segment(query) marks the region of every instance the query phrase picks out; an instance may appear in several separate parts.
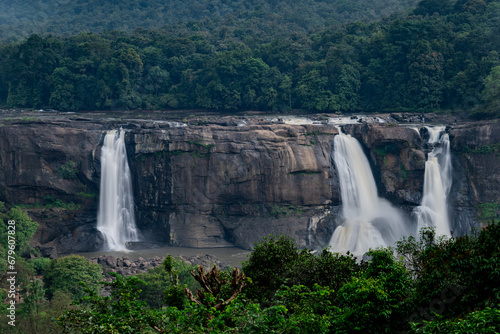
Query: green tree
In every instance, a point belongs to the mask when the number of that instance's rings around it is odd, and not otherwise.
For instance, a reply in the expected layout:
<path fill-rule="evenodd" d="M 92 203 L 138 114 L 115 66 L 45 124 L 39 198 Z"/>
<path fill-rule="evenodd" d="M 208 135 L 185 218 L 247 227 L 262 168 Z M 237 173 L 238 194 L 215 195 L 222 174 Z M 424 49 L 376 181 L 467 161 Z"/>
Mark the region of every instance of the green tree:
<path fill-rule="evenodd" d="M 414 106 L 427 109 L 439 107 L 442 101 L 443 95 L 442 91 L 444 86 L 444 69 L 443 67 L 444 59 L 441 53 L 437 52 L 429 52 L 431 53 L 418 55 L 409 66 L 409 73 L 408 94 L 410 95 Z"/>
<path fill-rule="evenodd" d="M 245 291 L 249 296 L 264 300 L 271 297 L 274 293 L 281 285 L 290 273 L 294 263 L 306 253 L 300 251 L 292 239 L 284 236 L 278 237 L 274 236 L 263 237 L 262 241 L 256 244 L 249 260 L 243 263 L 243 272 L 251 279 L 252 283 Z"/>
<path fill-rule="evenodd" d="M 397 248 L 399 254 L 405 257 L 415 281 L 415 291 L 412 298 L 417 308 L 412 316 L 414 322 L 421 319 L 428 320 L 433 319 L 433 312 L 438 313 L 448 319 L 454 318 L 475 309 L 481 309 L 485 307 L 496 307 L 500 301 L 500 289 L 496 283 L 500 278 L 500 263 L 498 259 L 500 255 L 500 250 L 497 242 L 500 237 L 500 223 L 492 222 L 482 229 L 466 236 L 447 239 L 435 239 L 433 231 L 424 231 L 420 241 L 410 238 L 400 243 Z"/>
<path fill-rule="evenodd" d="M 12 207 L 9 211 L 5 212 L 5 207 L 3 202 L 0 202 L 0 245 L 5 246 L 14 244 L 15 246 L 14 250 L 16 257 L 20 257 L 28 248 L 30 240 L 36 231 L 38 223 L 32 221 L 27 213 L 16 207 Z M 9 242 L 8 234 L 15 237 L 15 243 Z M 6 260 L 6 257 L 2 258 Z"/>
<path fill-rule="evenodd" d="M 311 289 L 316 284 L 334 289 L 338 289 L 351 280 L 352 275 L 359 271 L 359 266 L 352 255 L 346 255 L 334 254 L 326 249 L 316 255 L 305 249 L 300 250 L 294 240 L 284 236 L 269 236 L 264 238 L 257 244 L 248 261 L 243 263 L 243 272 L 253 281 L 245 290 L 246 295 L 262 302 L 270 302 L 275 292 L 282 286 L 303 285 Z"/>
<path fill-rule="evenodd" d="M 30 107 L 42 107 L 48 105 L 50 94 L 49 78 L 53 70 L 57 65 L 58 61 L 57 46 L 52 44 L 53 40 L 49 38 L 44 39 L 37 35 L 32 35 L 27 40 L 15 47 L 9 55 L 8 60 L 9 66 L 5 70 L 5 78 L 9 83 L 9 94 L 7 100 L 7 104 L 11 106 Z"/>
<path fill-rule="evenodd" d="M 332 326 L 334 318 L 341 312 L 341 309 L 335 305 L 335 291 L 329 287 L 324 287 L 316 284 L 312 287 L 307 287 L 303 285 L 294 285 L 290 287 L 283 286 L 276 294 L 275 299 L 275 304 L 286 307 L 287 312 L 284 325 L 287 333 L 330 333 L 337 330 Z"/>
<path fill-rule="evenodd" d="M 449 333 L 462 334 L 475 333 L 494 334 L 500 332 L 500 310 L 497 306 L 493 308 L 487 307 L 484 309 L 472 312 L 462 318 L 451 320 L 441 317 L 433 321 L 425 321 L 421 324 L 413 323 L 412 328 L 414 333 L 430 334 Z"/>
<path fill-rule="evenodd" d="M 495 66 L 491 71 L 489 75 L 485 78 L 484 83 L 484 88 L 482 92 L 482 96 L 485 102 L 485 108 L 488 110 L 496 111 L 500 110 L 500 66 Z"/>
<path fill-rule="evenodd" d="M 294 92 L 302 103 L 301 107 L 311 110 L 320 111 L 326 111 L 337 105 L 337 102 L 332 92 L 327 89 L 328 78 L 322 75 L 318 69 L 312 69 L 305 73 L 298 82 Z"/>
<path fill-rule="evenodd" d="M 53 72 L 50 79 L 52 83 L 53 87 L 51 93 L 49 102 L 52 107 L 56 109 L 64 111 L 73 110 L 78 110 L 82 109 L 82 101 L 78 99 L 78 96 L 76 96 L 76 92 L 74 80 L 76 79 L 69 69 L 65 67 L 57 67 Z"/>
<path fill-rule="evenodd" d="M 44 278 L 48 297 L 52 298 L 57 291 L 68 292 L 72 294 L 77 301 L 82 298 L 84 294 L 84 290 L 79 284 L 79 282 L 84 282 L 88 288 L 98 291 L 99 283 L 102 278 L 102 269 L 100 265 L 96 263 L 93 263 L 81 256 L 75 255 L 70 255 L 58 259 L 54 259 L 46 270 Z"/>
<path fill-rule="evenodd" d="M 63 333 L 125 333 L 129 334 L 142 333 L 149 328 L 146 303 L 137 299 L 140 292 L 139 285 L 145 283 L 135 276 L 124 278 L 117 274 L 113 274 L 116 279 L 109 283 L 103 282 L 104 286 L 109 286 L 111 290 L 111 295 L 106 297 L 101 296 L 92 286 L 83 285 L 82 300 L 79 304 L 80 308 L 67 311 L 59 319 L 59 325 Z"/>
<path fill-rule="evenodd" d="M 361 85 L 360 74 L 358 70 L 355 66 L 351 65 L 343 65 L 338 78 L 335 89 L 337 98 L 336 100 L 337 104 L 331 109 L 352 112 L 360 109 L 360 98 L 359 93 Z"/>
<path fill-rule="evenodd" d="M 49 268 L 51 261 L 51 259 L 47 258 L 40 257 L 32 259 L 29 262 L 37 275 L 44 275 L 45 271 Z"/>
<path fill-rule="evenodd" d="M 360 271 L 358 275 L 353 276 L 351 281 L 340 288 L 336 296 L 338 305 L 342 309 L 333 321 L 337 333 L 376 333 L 401 331 L 409 329 L 407 322 L 408 317 L 413 309 L 409 302 L 413 289 L 413 283 L 408 272 L 401 262 L 395 260 L 391 249 L 371 250 L 368 254 L 371 258 L 366 264 L 365 270 Z"/>
<path fill-rule="evenodd" d="M 24 300 L 23 311 L 28 317 L 31 326 L 34 332 L 39 333 L 42 328 L 38 328 L 38 324 L 34 321 L 39 315 L 41 311 L 43 303 L 45 302 L 45 290 L 43 287 L 43 283 L 39 280 L 34 279 L 30 284 L 27 290 Z"/>
<path fill-rule="evenodd" d="M 159 93 L 168 91 L 168 84 L 170 79 L 170 75 L 167 71 L 162 69 L 158 66 L 154 66 L 149 69 L 147 74 L 145 83 L 145 87 L 147 91 L 154 92 L 154 96 L 157 97 Z"/>
<path fill-rule="evenodd" d="M 159 308 L 163 306 L 175 306 L 181 309 L 185 306 L 187 299 L 184 290 L 186 287 L 193 291 L 199 288 L 199 284 L 195 280 L 191 274 L 195 267 L 177 259 L 173 259 L 169 254 L 165 259 L 163 267 L 159 266 L 151 269 L 146 273 L 142 273 L 137 275 L 140 280 L 145 283 L 138 286 L 141 291 L 140 295 L 140 299 L 144 301 L 152 308 Z"/>

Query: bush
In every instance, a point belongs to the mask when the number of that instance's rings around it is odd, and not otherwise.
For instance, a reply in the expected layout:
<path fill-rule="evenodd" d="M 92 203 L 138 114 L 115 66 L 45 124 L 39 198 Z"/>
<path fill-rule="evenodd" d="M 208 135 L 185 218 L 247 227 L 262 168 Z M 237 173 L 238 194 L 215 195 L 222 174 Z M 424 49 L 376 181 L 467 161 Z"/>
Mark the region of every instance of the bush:
<path fill-rule="evenodd" d="M 111 290 L 111 295 L 106 297 L 102 296 L 90 287 L 85 287 L 85 291 L 82 294 L 83 298 L 83 302 L 79 303 L 82 307 L 74 310 L 70 310 L 66 312 L 58 319 L 59 325 L 65 333 L 144 333 L 150 322 L 145 303 L 136 299 L 140 292 L 138 285 L 145 283 L 135 276 L 124 278 L 121 276 L 113 273 L 116 279 L 110 283 L 103 283 L 105 286 L 109 286 Z"/>
<path fill-rule="evenodd" d="M 353 255 L 346 255 L 334 254 L 325 249 L 318 256 L 305 249 L 300 250 L 293 239 L 284 236 L 278 237 L 270 236 L 264 238 L 260 243 L 256 244 L 255 249 L 251 254 L 249 260 L 243 263 L 243 272 L 254 282 L 246 290 L 247 295 L 261 301 L 266 299 L 270 300 L 274 294 L 284 283 L 286 286 L 301 285 L 311 288 L 316 284 L 323 286 L 328 286 L 336 290 L 351 279 L 351 276 L 360 269 Z"/>
<path fill-rule="evenodd" d="M 4 203 L 0 202 L 0 255 L 0 270 L 5 269 L 6 265 L 7 256 L 2 254 L 2 253 L 7 251 L 8 239 L 9 233 L 15 232 L 15 247 L 14 251 L 17 256 L 23 255 L 29 245 L 29 242 L 38 227 L 38 223 L 32 221 L 30 217 L 22 210 L 16 207 L 11 208 L 7 213 Z"/>
<path fill-rule="evenodd" d="M 58 175 L 60 178 L 67 179 L 76 179 L 78 174 L 78 169 L 76 166 L 75 162 L 71 161 L 68 161 L 57 170 Z"/>
<path fill-rule="evenodd" d="M 337 303 L 342 310 L 333 322 L 337 333 L 371 333 L 394 332 L 409 329 L 407 322 L 408 317 L 413 309 L 410 300 L 413 289 L 413 285 L 410 275 L 401 262 L 396 261 L 391 249 L 379 249 L 368 252 L 371 260 L 363 264 L 364 270 L 355 275 L 350 282 L 341 287 L 337 294 Z"/>
<path fill-rule="evenodd" d="M 251 254 L 249 260 L 243 263 L 243 271 L 247 277 L 249 277 L 253 283 L 245 290 L 247 295 L 258 300 L 263 300 L 271 298 L 275 292 L 293 273 L 293 268 L 296 262 L 305 257 L 310 256 L 308 251 L 304 250 L 299 250 L 293 239 L 285 236 L 276 237 L 276 236 L 263 237 L 263 240 L 255 245 L 255 249 Z"/>
<path fill-rule="evenodd" d="M 413 333 L 432 334 L 446 333 L 465 334 L 474 333 L 489 334 L 487 333 L 495 334 L 500 332 L 500 311 L 499 307 L 491 308 L 488 307 L 482 310 L 469 313 L 463 319 L 447 320 L 441 317 L 434 321 L 429 322 L 425 321 L 423 326 L 416 324 L 412 324 Z"/>
<path fill-rule="evenodd" d="M 436 312 L 448 319 L 454 318 L 477 309 L 496 306 L 500 301 L 500 288 L 497 284 L 500 280 L 500 248 L 498 242 L 500 238 L 500 223 L 492 222 L 482 229 L 466 236 L 448 239 L 434 240 L 433 236 L 428 236 L 419 241 L 409 239 L 402 242 L 397 246 L 398 253 L 406 257 L 413 271 L 415 282 L 415 291 L 413 298 L 418 310 L 413 317 L 414 322 L 423 319 L 430 320 Z"/>
<path fill-rule="evenodd" d="M 51 263 L 51 259 L 47 258 L 35 258 L 29 261 L 30 265 L 31 264 L 37 275 L 44 275 Z"/>
<path fill-rule="evenodd" d="M 99 284 L 102 278 L 102 269 L 100 265 L 92 262 L 81 256 L 75 255 L 71 255 L 53 260 L 49 267 L 46 270 L 44 281 L 46 285 L 48 298 L 52 298 L 56 291 L 67 292 L 73 294 L 74 298 L 77 300 L 82 298 L 84 294 L 84 289 L 79 285 L 79 281 L 85 283 L 89 289 L 98 290 Z"/>
<path fill-rule="evenodd" d="M 170 292 L 169 296 L 171 296 L 177 301 L 181 300 L 186 301 L 187 299 L 183 290 L 184 286 L 188 288 L 192 291 L 194 291 L 200 287 L 193 277 L 190 273 L 196 267 L 179 260 L 174 259 L 169 255 L 170 260 L 171 270 L 175 270 L 180 288 L 174 286 L 170 273 L 164 266 L 160 266 L 150 269 L 147 273 L 143 273 L 136 275 L 145 283 L 140 283 L 138 287 L 141 291 L 139 298 L 147 303 L 152 308 L 159 308 L 163 306 L 179 306 L 178 302 L 174 302 L 169 298 L 165 299 L 165 294 L 167 290 Z"/>

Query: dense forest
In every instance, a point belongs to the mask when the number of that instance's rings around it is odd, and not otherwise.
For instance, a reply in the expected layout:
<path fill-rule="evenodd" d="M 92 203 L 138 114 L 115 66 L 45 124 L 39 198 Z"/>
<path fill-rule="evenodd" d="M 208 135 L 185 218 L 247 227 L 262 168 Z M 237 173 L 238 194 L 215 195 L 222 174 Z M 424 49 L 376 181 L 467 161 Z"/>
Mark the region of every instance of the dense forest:
<path fill-rule="evenodd" d="M 444 109 L 479 110 L 481 115 L 498 111 L 498 95 L 500 35 L 500 2 L 496 0 L 459 0 L 455 3 L 432 0 L 424 0 L 408 15 L 373 23 L 356 22 L 319 33 L 262 39 L 254 36 L 251 26 L 237 24 L 213 30 L 185 26 L 179 31 L 171 28 L 149 30 L 140 28 L 133 32 L 111 31 L 99 34 L 85 33 L 67 37 L 33 35 L 20 42 L 1 45 L 0 51 L 0 104 L 10 107 L 47 108 L 63 110 L 156 109 L 205 109 L 222 111 L 251 110 L 285 111 L 291 109 L 337 112 L 353 111 L 422 110 Z"/>
<path fill-rule="evenodd" d="M 500 278 L 499 255 L 500 223 L 492 222 L 464 237 L 436 238 L 433 229 L 423 229 L 418 239 L 409 237 L 398 242 L 396 247 L 371 250 L 360 260 L 349 254 L 335 254 L 326 249 L 315 254 L 306 249 L 300 249 L 293 240 L 282 236 L 270 236 L 257 243 L 248 260 L 243 263 L 242 270 L 232 268 L 222 271 L 217 267 L 201 269 L 167 255 L 162 265 L 140 274 L 126 277 L 111 272 L 111 278 L 103 282 L 102 267 L 80 256 L 71 255 L 55 259 L 43 258 L 28 244 L 38 225 L 16 206 L 8 208 L 0 201 L 0 276 L 3 282 L 0 288 L 0 297 L 4 300 L 10 292 L 7 277 L 7 253 L 25 254 L 16 258 L 16 281 L 23 301 L 15 304 L 15 327 L 8 324 L 9 309 L 2 306 L 0 328 L 1 333 L 242 333 L 459 333 L 498 333 L 500 329 L 500 289 L 498 285 Z M 6 246 L 10 228 L 5 223 L 16 220 L 17 241 L 14 250 Z"/>
<path fill-rule="evenodd" d="M 414 10 L 406 15 L 373 23 L 355 22 L 344 26 L 306 35 L 294 34 L 268 39 L 253 36 L 252 26 L 241 24 L 210 30 L 186 25 L 178 31 L 172 27 L 163 29 L 138 29 L 132 32 L 110 31 L 98 34 L 82 33 L 69 37 L 31 35 L 27 40 L 0 45 L 0 104 L 7 107 L 48 108 L 65 111 L 139 109 L 199 109 L 223 111 L 253 110 L 282 111 L 297 109 L 318 112 L 334 112 L 412 110 L 424 111 L 443 109 L 474 111 L 479 118 L 498 112 L 498 85 L 500 74 L 500 0 L 464 0 L 452 1 L 422 0 Z"/>
<path fill-rule="evenodd" d="M 361 0 L 297 0 L 293 1 L 273 0 L 167 0 L 98 0 L 54 0 L 50 1 L 34 0 L 0 1 L 0 41 L 4 40 L 13 41 L 34 33 L 44 35 L 49 34 L 70 35 L 82 32 L 92 32 L 97 33 L 109 30 L 118 30 L 129 31 L 138 28 L 158 28 L 179 23 L 210 27 L 237 26 L 241 29 L 251 29 L 252 33 L 266 36 L 295 33 L 303 34 L 309 31 L 360 20 L 373 20 L 406 10 L 415 5 L 418 0 L 379 0 L 375 1 Z"/>

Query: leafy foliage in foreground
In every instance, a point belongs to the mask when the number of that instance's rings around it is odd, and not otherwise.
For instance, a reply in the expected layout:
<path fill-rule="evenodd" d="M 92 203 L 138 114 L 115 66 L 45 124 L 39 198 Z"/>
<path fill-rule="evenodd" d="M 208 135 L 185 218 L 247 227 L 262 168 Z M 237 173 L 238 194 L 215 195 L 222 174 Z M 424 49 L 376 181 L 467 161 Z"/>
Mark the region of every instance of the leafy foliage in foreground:
<path fill-rule="evenodd" d="M 351 256 L 319 254 L 315 256 L 304 250 L 300 250 L 292 240 L 285 237 L 269 237 L 259 243 L 244 267 L 251 283 L 223 308 L 216 309 L 217 296 L 206 289 L 202 293 L 206 302 L 186 302 L 182 308 L 171 306 L 150 309 L 144 302 L 137 300 L 139 279 L 132 277 L 123 279 L 119 275 L 111 285 L 112 293 L 110 297 L 104 297 L 92 292 L 77 310 L 67 312 L 60 320 L 61 326 L 69 333 L 131 333 L 135 332 L 182 333 L 390 333 L 398 332 L 429 333 L 494 333 L 500 331 L 500 296 L 498 290 L 500 223 L 493 223 L 469 236 L 447 239 L 436 239 L 433 230 L 423 231 L 418 240 L 413 238 L 401 241 L 396 250 L 388 249 L 371 250 L 368 254 L 370 260 L 357 263 Z M 168 262 L 166 270 L 174 270 L 175 262 Z M 227 280 L 226 291 L 234 291 Z M 192 274 L 209 277 L 206 272 Z M 309 270 L 300 270 L 305 264 Z"/>
<path fill-rule="evenodd" d="M 438 317 L 437 320 L 430 322 L 424 321 L 425 326 L 419 327 L 416 323 L 412 327 L 416 333 L 430 334 L 447 333 L 461 334 L 472 333 L 490 334 L 498 333 L 500 321 L 500 309 L 498 305 L 497 307 L 493 308 L 486 307 L 484 310 L 475 311 L 468 314 L 462 319 L 452 320 L 448 320 L 443 317 Z"/>
<path fill-rule="evenodd" d="M 420 333 L 495 333 L 500 331 L 500 291 L 498 285 L 500 269 L 500 223 L 493 222 L 467 236 L 447 239 L 438 239 L 432 230 L 424 230 L 419 237 L 402 240 L 395 249 L 379 249 L 369 251 L 366 261 L 357 262 L 352 255 L 333 254 L 327 251 L 314 254 L 300 249 L 291 238 L 269 236 L 255 246 L 255 251 L 244 265 L 245 279 L 239 272 L 197 271 L 168 256 L 163 268 L 153 270 L 139 278 L 134 276 L 124 278 L 116 274 L 113 283 L 103 283 L 105 293 L 99 293 L 95 286 L 97 277 L 88 273 L 101 270 L 86 260 L 75 256 L 54 260 L 18 261 L 18 269 L 30 276 L 34 269 L 45 275 L 44 280 L 22 281 L 25 291 L 20 291 L 25 301 L 18 304 L 16 333 L 190 333 L 392 333 L 397 332 Z M 183 288 L 195 289 L 194 278 L 204 282 L 196 303 L 186 295 Z M 78 298 L 74 306 L 69 306 L 71 293 Z M 12 330 L 2 321 L 0 331 L 7 332 Z M 149 293 L 143 294 L 140 290 L 150 288 L 148 283 L 153 284 Z M 191 270 L 191 283 L 185 276 L 187 269 Z M 87 281 L 85 289 L 77 284 L 79 280 Z M 52 279 L 69 277 L 61 282 Z M 163 299 L 155 299 L 157 294 L 164 295 Z M 70 272 L 76 276 L 63 276 Z M 225 307 L 215 307 L 223 302 Z M 71 287 L 81 288 L 72 292 Z M 5 317 L 6 307 L 1 312 Z"/>
<path fill-rule="evenodd" d="M 261 302 L 265 302 L 271 300 L 278 289 L 283 285 L 289 286 L 302 285 L 312 288 L 316 283 L 322 286 L 329 286 L 336 290 L 348 282 L 351 278 L 360 268 L 353 255 L 344 255 L 334 254 L 325 249 L 317 256 L 306 250 L 301 250 L 293 240 L 284 236 L 269 236 L 256 244 L 249 260 L 243 263 L 243 272 L 254 282 L 246 290 L 247 295 Z"/>
<path fill-rule="evenodd" d="M 184 292 L 184 288 L 188 288 L 192 291 L 196 291 L 200 286 L 190 273 L 195 267 L 180 260 L 174 259 L 169 254 L 164 262 L 164 266 L 150 269 L 147 273 L 141 273 L 137 275 L 140 280 L 138 284 L 138 288 L 141 292 L 139 294 L 139 299 L 145 301 L 150 308 L 160 308 L 164 306 L 175 306 L 181 309 L 185 306 L 187 299 Z"/>
<path fill-rule="evenodd" d="M 96 263 L 91 262 L 82 256 L 74 255 L 70 255 L 61 258 L 52 260 L 50 264 L 45 270 L 44 281 L 46 285 L 48 298 L 52 298 L 56 291 L 61 291 L 72 294 L 77 300 L 83 297 L 84 291 L 79 285 L 79 282 L 85 282 L 89 288 L 97 292 L 99 287 L 99 283 L 102 279 L 101 266 Z"/>
<path fill-rule="evenodd" d="M 413 317 L 429 320 L 436 312 L 446 319 L 460 317 L 467 313 L 487 307 L 496 307 L 500 301 L 500 288 L 498 284 L 500 277 L 500 223 L 491 223 L 480 231 L 463 237 L 447 239 L 434 239 L 434 233 L 424 232 L 420 241 L 411 238 L 399 243 L 397 250 L 400 254 L 408 256 L 409 252 L 411 260 L 408 264 L 414 271 L 415 277 L 415 290 L 412 297 L 417 308 Z"/>
<path fill-rule="evenodd" d="M 144 312 L 146 303 L 138 300 L 137 296 L 140 291 L 137 286 L 142 282 L 135 276 L 125 279 L 117 273 L 113 275 L 117 278 L 111 283 L 103 283 L 103 285 L 111 287 L 111 296 L 104 297 L 99 294 L 93 289 L 83 287 L 87 295 L 78 303 L 81 307 L 77 309 L 68 311 L 60 320 L 62 331 L 64 333 L 140 333 L 148 326 Z"/>

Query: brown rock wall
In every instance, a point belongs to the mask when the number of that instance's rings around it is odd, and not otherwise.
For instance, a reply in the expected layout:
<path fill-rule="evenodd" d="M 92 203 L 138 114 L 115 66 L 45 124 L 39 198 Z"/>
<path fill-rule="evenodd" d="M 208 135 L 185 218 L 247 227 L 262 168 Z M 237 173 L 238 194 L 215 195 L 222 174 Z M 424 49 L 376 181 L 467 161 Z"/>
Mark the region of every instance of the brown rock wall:
<path fill-rule="evenodd" d="M 248 121 L 246 127 L 234 122 L 215 122 L 209 125 L 194 125 L 175 127 L 167 122 L 135 122 L 123 123 L 82 120 L 53 120 L 29 122 L 12 122 L 0 127 L 0 199 L 9 205 L 29 204 L 28 211 L 40 225 L 35 238 L 47 253 L 94 250 L 102 246 L 102 239 L 95 229 L 100 176 L 100 151 L 105 132 L 123 125 L 128 129 L 126 139 L 130 165 L 133 175 L 137 218 L 140 229 L 149 240 L 190 247 L 224 247 L 232 245 L 249 248 L 267 234 L 285 234 L 296 238 L 300 245 L 314 248 L 324 246 L 328 241 L 335 225 L 335 217 L 341 211 L 337 172 L 332 161 L 333 137 L 339 131 L 332 125 L 290 125 Z M 401 206 L 414 206 L 420 204 L 426 155 L 428 149 L 417 131 L 408 127 L 373 123 L 344 126 L 344 130 L 359 139 L 370 160 L 380 195 Z M 455 177 L 451 200 L 458 213 L 457 223 L 463 231 L 469 226 L 477 204 L 487 202 L 500 202 L 500 125 L 493 122 L 455 124 L 450 130 Z M 44 203 L 47 196 L 78 205 L 78 209 L 33 207 L 36 203 Z M 57 170 L 68 161 L 74 161 L 78 171 L 76 179 L 62 179 Z"/>

